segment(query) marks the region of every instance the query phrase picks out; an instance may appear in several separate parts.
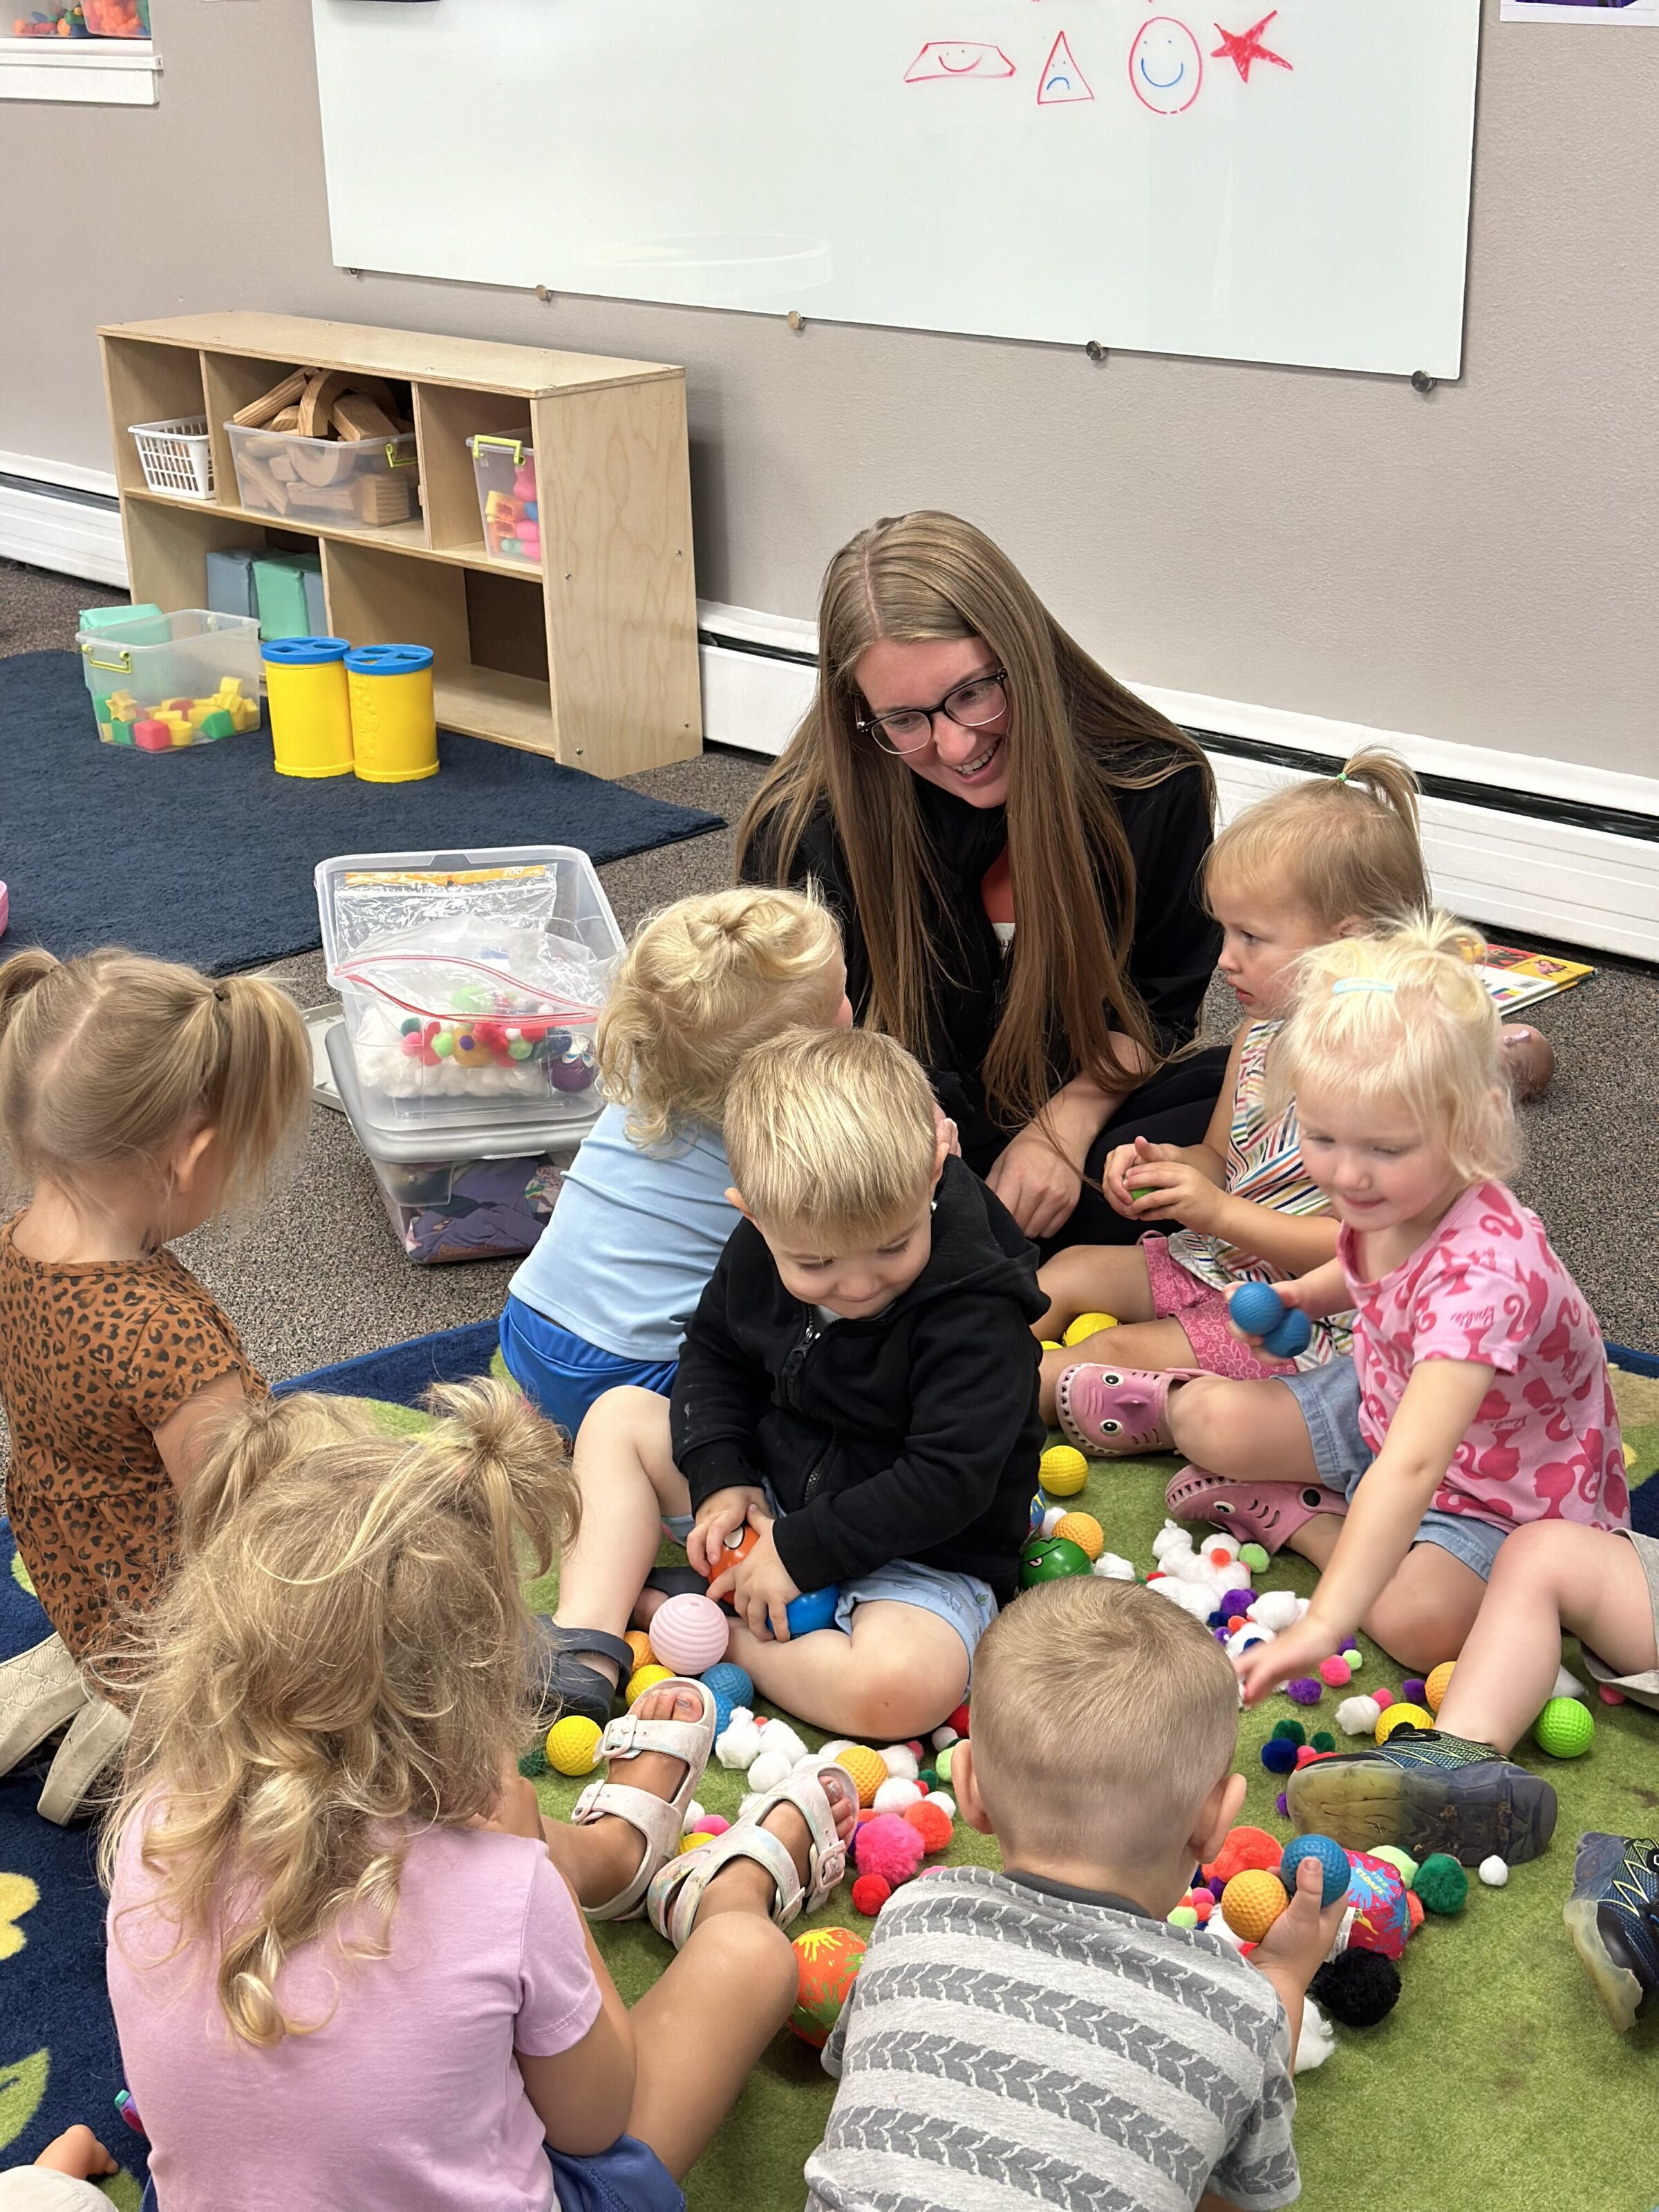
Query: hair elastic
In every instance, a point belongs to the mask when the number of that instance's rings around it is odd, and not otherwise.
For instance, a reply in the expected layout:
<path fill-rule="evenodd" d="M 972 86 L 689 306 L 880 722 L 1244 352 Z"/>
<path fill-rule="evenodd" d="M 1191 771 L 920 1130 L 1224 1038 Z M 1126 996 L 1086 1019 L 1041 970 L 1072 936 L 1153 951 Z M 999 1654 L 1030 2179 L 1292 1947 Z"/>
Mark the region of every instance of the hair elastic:
<path fill-rule="evenodd" d="M 1331 986 L 1331 995 L 1334 996 L 1358 993 L 1370 993 L 1393 995 L 1396 988 L 1393 982 L 1379 979 L 1351 978 L 1336 980 Z"/>

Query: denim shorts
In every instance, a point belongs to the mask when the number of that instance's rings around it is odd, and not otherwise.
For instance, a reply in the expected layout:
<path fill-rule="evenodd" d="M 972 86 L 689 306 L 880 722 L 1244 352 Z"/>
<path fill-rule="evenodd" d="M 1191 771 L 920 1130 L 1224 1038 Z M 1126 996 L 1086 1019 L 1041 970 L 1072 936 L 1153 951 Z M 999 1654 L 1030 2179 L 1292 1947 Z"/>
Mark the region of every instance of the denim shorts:
<path fill-rule="evenodd" d="M 899 1559 L 841 1586 L 834 1626 L 849 1633 L 854 1613 L 860 1604 L 879 1601 L 908 1604 L 945 1620 L 961 1637 L 971 1661 L 978 1642 L 999 1610 L 994 1595 L 988 1583 L 969 1574 L 939 1570 L 918 1562 Z M 674 1540 L 684 1545 L 691 1528 L 694 1516 L 665 1516 L 663 1526 Z M 765 1486 L 768 1507 L 777 1518 L 784 1517 L 769 1486 Z"/>
<path fill-rule="evenodd" d="M 584 1417 L 597 1399 L 612 1388 L 631 1384 L 667 1397 L 672 1389 L 678 1362 L 641 1362 L 623 1358 L 590 1343 L 509 1294 L 501 1317 L 499 1334 L 503 1361 L 514 1379 L 540 1411 L 574 1438 Z"/>
<path fill-rule="evenodd" d="M 1352 1358 L 1341 1358 L 1316 1367 L 1276 1378 L 1294 1394 L 1309 1432 L 1321 1482 L 1352 1500 L 1373 1458 L 1358 1422 L 1361 1394 Z M 1437 1545 L 1486 1581 L 1507 1529 L 1484 1519 L 1431 1507 L 1419 1523 L 1414 1542 Z"/>

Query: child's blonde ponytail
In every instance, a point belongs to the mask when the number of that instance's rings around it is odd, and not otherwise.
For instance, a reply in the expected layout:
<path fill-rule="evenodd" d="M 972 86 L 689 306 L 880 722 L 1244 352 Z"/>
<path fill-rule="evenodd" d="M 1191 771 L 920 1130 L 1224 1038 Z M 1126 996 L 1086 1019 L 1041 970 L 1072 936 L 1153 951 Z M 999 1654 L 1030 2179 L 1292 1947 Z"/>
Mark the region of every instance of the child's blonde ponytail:
<path fill-rule="evenodd" d="M 1419 839 L 1419 787 L 1412 769 L 1395 755 L 1376 749 L 1353 756 L 1336 777 L 1299 778 L 1249 807 L 1218 835 L 1206 864 L 1206 887 L 1212 896 L 1219 886 L 1235 887 L 1302 908 L 1333 936 L 1343 928 L 1376 929 L 1401 922 L 1430 907 L 1431 892 Z"/>

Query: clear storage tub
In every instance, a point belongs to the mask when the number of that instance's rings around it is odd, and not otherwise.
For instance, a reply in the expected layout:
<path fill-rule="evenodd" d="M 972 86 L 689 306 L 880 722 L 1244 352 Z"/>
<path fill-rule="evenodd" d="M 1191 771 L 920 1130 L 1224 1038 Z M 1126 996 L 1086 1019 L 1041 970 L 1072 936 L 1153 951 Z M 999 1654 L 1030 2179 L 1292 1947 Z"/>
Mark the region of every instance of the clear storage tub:
<path fill-rule="evenodd" d="M 486 549 L 494 557 L 539 566 L 541 542 L 533 447 L 522 441 L 505 436 L 477 434 L 465 441 L 473 459 Z"/>
<path fill-rule="evenodd" d="M 319 523 L 346 528 L 380 528 L 410 520 L 418 510 L 418 468 L 415 435 L 355 441 L 318 439 L 227 423 L 242 507 L 280 520 Z"/>
<path fill-rule="evenodd" d="M 417 1265 L 520 1256 L 533 1248 L 550 1212 L 568 1162 L 596 1115 L 579 1122 L 516 1125 L 506 1133 L 485 1121 L 446 1129 L 437 1143 L 430 1132 L 418 1130 L 389 1136 L 368 1119 L 344 1023 L 337 1020 L 326 1034 L 326 1052 L 338 1098 L 374 1170 L 387 1218 L 402 1251 Z"/>
<path fill-rule="evenodd" d="M 129 623 L 112 623 L 76 635 L 101 740 L 156 753 L 179 750 L 258 727 L 262 718 L 259 633 L 257 620 L 199 609 L 187 609 L 161 615 L 139 611 Z"/>
<path fill-rule="evenodd" d="M 571 1127 L 593 1118 L 601 1104 L 593 1055 L 593 1036 L 623 941 L 588 855 L 574 848 L 535 847 L 459 852 L 345 856 L 321 862 L 314 876 L 329 980 L 340 994 L 367 1124 L 382 1132 L 547 1121 Z"/>

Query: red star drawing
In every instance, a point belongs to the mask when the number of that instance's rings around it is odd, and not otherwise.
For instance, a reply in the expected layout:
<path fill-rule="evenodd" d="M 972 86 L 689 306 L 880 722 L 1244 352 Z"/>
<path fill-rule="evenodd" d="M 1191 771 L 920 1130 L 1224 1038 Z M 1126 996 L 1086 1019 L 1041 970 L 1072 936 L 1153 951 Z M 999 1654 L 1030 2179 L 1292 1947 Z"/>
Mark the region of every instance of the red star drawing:
<path fill-rule="evenodd" d="M 1242 79 L 1248 84 L 1251 64 L 1257 60 L 1271 63 L 1289 71 L 1294 66 L 1283 57 L 1262 46 L 1261 35 L 1279 12 L 1274 9 L 1242 33 L 1229 33 L 1218 23 L 1214 25 L 1224 43 L 1212 52 L 1212 58 L 1229 58 L 1237 64 Z"/>

